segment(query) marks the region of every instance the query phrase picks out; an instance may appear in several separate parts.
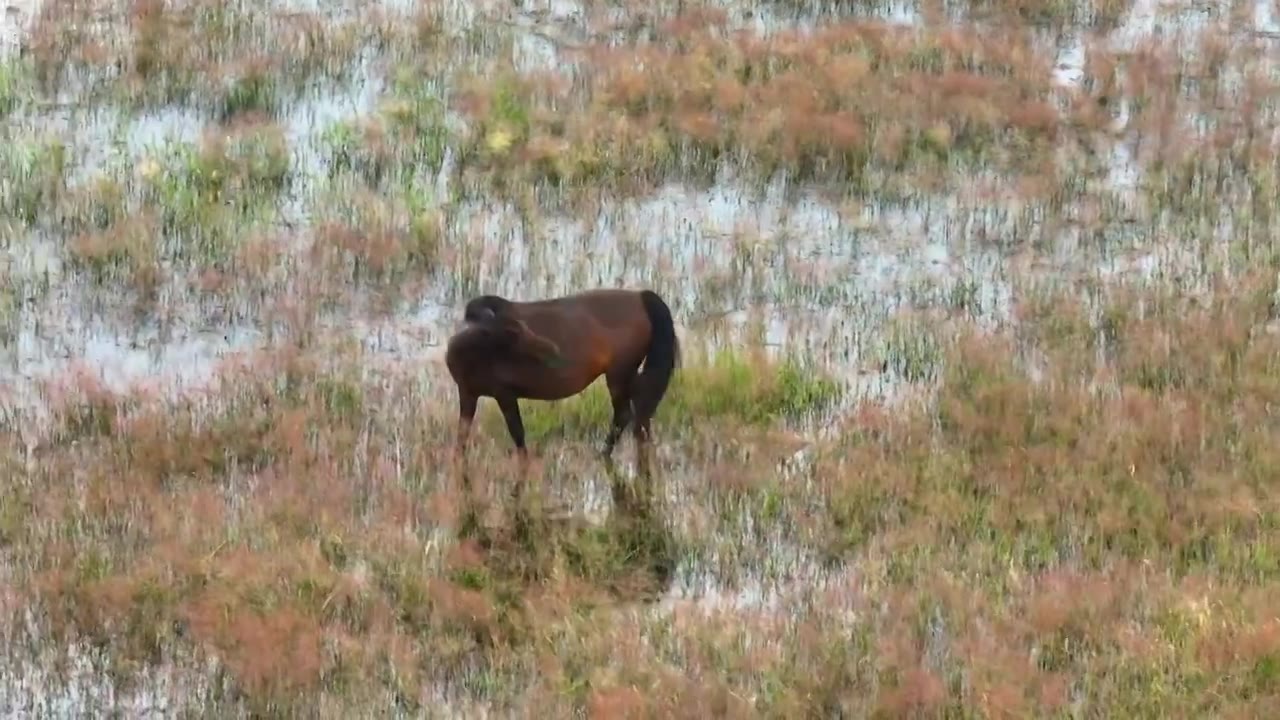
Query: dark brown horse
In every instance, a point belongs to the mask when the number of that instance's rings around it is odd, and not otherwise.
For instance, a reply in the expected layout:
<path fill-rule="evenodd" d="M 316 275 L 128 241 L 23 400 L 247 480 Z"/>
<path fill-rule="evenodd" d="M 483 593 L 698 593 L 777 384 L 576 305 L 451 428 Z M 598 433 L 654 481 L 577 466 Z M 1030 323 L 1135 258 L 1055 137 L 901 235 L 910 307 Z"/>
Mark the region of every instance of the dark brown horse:
<path fill-rule="evenodd" d="M 608 459 L 626 426 L 631 422 L 638 446 L 647 441 L 652 419 L 678 365 L 679 347 L 670 309 L 658 295 L 648 290 L 599 289 L 558 298 L 529 302 L 515 302 L 493 295 L 478 296 L 467 303 L 464 314 L 465 325 L 447 344 L 446 363 L 459 391 L 459 422 L 456 453 L 464 453 L 479 397 L 493 397 L 498 403 L 519 456 L 527 460 L 523 424 L 518 399 L 559 400 L 580 393 L 603 374 L 606 379 L 613 409 L 612 423 L 602 453 Z"/>

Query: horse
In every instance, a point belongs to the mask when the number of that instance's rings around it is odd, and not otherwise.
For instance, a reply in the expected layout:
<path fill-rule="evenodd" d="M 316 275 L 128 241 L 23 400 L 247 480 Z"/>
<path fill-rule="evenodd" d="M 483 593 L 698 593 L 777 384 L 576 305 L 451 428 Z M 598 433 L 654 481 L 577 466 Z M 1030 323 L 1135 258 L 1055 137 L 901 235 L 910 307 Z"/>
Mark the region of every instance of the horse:
<path fill-rule="evenodd" d="M 679 364 L 679 345 L 670 308 L 660 296 L 650 290 L 596 289 L 570 295 L 536 301 L 516 302 L 496 295 L 481 295 L 466 302 L 463 326 L 448 342 L 445 361 L 457 388 L 459 417 L 455 456 L 463 457 L 479 397 L 492 397 L 498 404 L 520 460 L 527 463 L 528 453 L 518 399 L 556 401 L 578 394 L 604 374 L 614 413 L 601 455 L 608 461 L 627 425 L 631 423 L 639 451 L 650 438 L 650 423 Z"/>

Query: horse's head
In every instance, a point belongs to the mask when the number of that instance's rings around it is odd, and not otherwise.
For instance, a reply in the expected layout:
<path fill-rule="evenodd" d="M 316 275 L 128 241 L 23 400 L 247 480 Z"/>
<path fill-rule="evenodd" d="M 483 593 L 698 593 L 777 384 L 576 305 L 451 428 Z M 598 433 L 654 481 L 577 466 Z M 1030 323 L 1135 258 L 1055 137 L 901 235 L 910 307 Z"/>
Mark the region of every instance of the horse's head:
<path fill-rule="evenodd" d="M 555 368 L 566 363 L 558 346 L 552 341 L 533 332 L 525 322 L 511 310 L 514 303 L 495 295 L 483 295 L 471 299 L 465 306 L 463 322 L 454 337 L 457 342 L 451 341 L 459 353 L 465 352 L 503 355 L 513 353 L 517 356 L 532 357 Z"/>

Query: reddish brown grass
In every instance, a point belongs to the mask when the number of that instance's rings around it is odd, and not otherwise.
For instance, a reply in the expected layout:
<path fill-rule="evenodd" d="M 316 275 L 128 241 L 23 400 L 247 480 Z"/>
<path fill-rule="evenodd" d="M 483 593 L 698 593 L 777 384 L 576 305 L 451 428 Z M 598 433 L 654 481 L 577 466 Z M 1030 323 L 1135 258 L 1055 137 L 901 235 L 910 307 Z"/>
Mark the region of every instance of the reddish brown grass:
<path fill-rule="evenodd" d="M 768 173 L 784 168 L 800 178 L 857 178 L 867 171 L 869 157 L 890 168 L 917 159 L 920 148 L 930 144 L 943 156 L 953 152 L 1010 166 L 1022 163 L 1027 153 L 1002 150 L 1010 133 L 1016 146 L 1046 149 L 1057 131 L 1057 115 L 1048 103 L 1049 60 L 1033 49 L 1028 35 L 1004 28 L 995 33 L 961 30 L 919 34 L 872 22 L 827 25 L 810 35 L 784 32 L 764 38 L 746 34 L 726 35 L 708 18 L 683 17 L 657 45 L 591 48 L 578 90 L 548 91 L 542 75 L 516 76 L 502 86 L 473 81 L 456 105 L 477 124 L 476 149 L 497 122 L 495 92 L 516 82 L 515 98 L 527 109 L 533 127 L 528 137 L 515 137 L 521 143 L 547 134 L 567 141 L 569 160 L 556 165 L 554 177 L 574 186 L 600 178 L 660 177 L 672 163 L 690 167 L 712 164 L 731 148 L 745 154 L 750 166 Z M 520 152 L 486 161 L 508 172 L 521 172 Z"/>
<path fill-rule="evenodd" d="M 473 122 L 466 166 L 513 179 L 656 181 L 678 168 L 703 170 L 729 157 L 765 174 L 862 183 L 874 173 L 908 171 L 913 188 L 951 180 L 943 168 L 982 166 L 1025 173 L 1022 195 L 1046 198 L 1076 179 L 1074 164 L 1055 176 L 1058 151 L 1102 140 L 1118 99 L 1131 101 L 1131 137 L 1154 179 L 1140 190 L 1156 210 L 1251 209 L 1239 232 L 1255 273 L 1210 278 L 1205 288 L 1090 286 L 1090 298 L 1018 290 L 1017 323 L 990 332 L 950 319 L 938 361 L 942 384 L 924 403 L 859 403 L 834 439 L 816 442 L 817 465 L 782 481 L 773 464 L 795 451 L 792 442 L 730 426 L 782 391 L 762 360 L 747 362 L 750 381 L 696 365 L 668 408 L 699 427 L 714 406 L 734 405 L 711 432 L 676 430 L 663 480 L 676 497 L 657 523 L 675 526 L 680 559 L 726 590 L 758 583 L 779 595 L 778 605 L 639 607 L 631 601 L 648 578 L 618 525 L 566 529 L 544 519 L 526 539 L 508 527 L 458 531 L 476 509 L 445 470 L 455 410 L 438 375 L 419 391 L 409 377 L 380 378 L 362 357 L 314 344 L 317 307 L 361 273 L 408 276 L 433 267 L 442 218 L 433 236 L 375 186 L 345 195 L 350 206 L 313 230 L 310 257 L 292 258 L 285 236 L 237 234 L 196 276 L 207 291 L 222 294 L 249 278 L 282 290 L 262 318 L 287 325 L 295 341 L 280 352 L 230 361 L 207 394 L 171 402 L 147 391 L 116 393 L 88 374 L 47 392 L 54 418 L 32 458 L 15 430 L 0 429 L 0 548 L 5 576 L 0 609 L 13 617 L 29 608 L 57 647 L 88 639 L 126 675 L 186 652 L 218 659 L 234 704 L 261 714 L 312 714 L 327 702 L 385 708 L 387 695 L 411 714 L 450 694 L 495 712 L 604 717 L 919 715 L 1045 716 L 1076 710 L 1116 716 L 1262 716 L 1280 703 L 1278 447 L 1280 368 L 1268 250 L 1277 150 L 1268 115 L 1275 85 L 1257 49 L 1206 34 L 1194 67 L 1158 43 L 1125 57 L 1090 47 L 1086 81 L 1061 122 L 1051 106 L 1048 55 L 1015 23 L 902 30 L 862 21 L 766 37 L 728 31 L 724 14 L 702 10 L 666 23 L 657 43 L 590 47 L 580 77 L 502 72 L 460 86 L 454 103 Z M 70 66 L 122 77 L 130 98 L 210 88 L 242 70 L 270 79 L 332 60 L 351 38 L 309 17 L 279 42 L 302 57 L 209 44 L 191 24 L 211 3 L 131 4 L 125 45 L 97 36 L 82 5 L 49 2 L 32 46 L 39 71 L 53 85 Z M 141 273 L 157 264 L 152 225 L 163 225 L 160 195 L 147 196 L 138 214 L 107 184 L 69 199 L 94 211 L 62 218 L 77 233 L 68 250 L 83 266 L 121 264 Z M 256 138 L 269 154 L 286 150 L 280 129 L 248 115 L 209 135 L 189 162 L 219 170 L 225 190 L 241 199 L 272 180 L 236 148 Z M 533 476 L 570 496 L 601 481 L 598 463 L 580 460 L 595 418 L 582 404 L 528 415 L 568 433 Z M 497 495 L 511 484 L 503 446 L 480 446 L 478 485 Z M 388 162 L 399 138 L 376 122 L 359 132 L 373 163 Z M 1019 0 L 974 8 L 1012 17 L 1058 12 L 1063 6 Z M 1101 232 L 1113 217 L 1097 200 L 1079 213 L 1082 228 Z M 411 32 L 423 44 L 440 42 L 438 19 L 425 12 Z M 1236 94 L 1206 75 L 1220 65 L 1242 70 Z M 438 251 L 444 260 L 469 257 L 479 240 L 465 237 Z M 1188 122 L 1188 110 L 1211 112 L 1222 121 L 1206 132 Z M 16 642 L 52 642 L 15 624 Z M 1104 23 L 1124 6 L 1092 3 Z M 143 187 L 158 191 L 148 165 Z"/>

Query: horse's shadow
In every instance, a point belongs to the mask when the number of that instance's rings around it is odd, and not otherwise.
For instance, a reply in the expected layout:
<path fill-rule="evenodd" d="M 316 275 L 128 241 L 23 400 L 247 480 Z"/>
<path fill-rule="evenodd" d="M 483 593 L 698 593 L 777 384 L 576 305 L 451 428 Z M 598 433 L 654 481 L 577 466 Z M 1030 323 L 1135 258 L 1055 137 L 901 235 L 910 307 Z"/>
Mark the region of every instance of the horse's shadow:
<path fill-rule="evenodd" d="M 527 583 L 546 579 L 559 566 L 589 583 L 609 590 L 621 599 L 652 600 L 671 586 L 678 557 L 678 545 L 665 519 L 662 499 L 647 465 L 630 480 L 614 462 L 607 460 L 604 465 L 613 501 L 612 511 L 599 526 L 576 516 L 555 513 L 545 506 L 540 484 L 533 488 L 527 478 L 518 480 L 497 501 L 501 507 L 501 522 L 495 526 L 481 521 L 490 506 L 476 489 L 469 469 L 462 467 L 463 500 L 457 533 L 459 538 L 473 540 L 487 554 L 492 572 Z"/>
<path fill-rule="evenodd" d="M 616 513 L 638 520 L 655 520 L 659 511 L 659 498 L 655 489 L 655 482 L 650 468 L 647 463 L 641 462 L 638 467 L 639 471 L 634 482 L 629 482 L 611 457 L 606 457 L 602 460 L 609 480 L 611 495 Z"/>

